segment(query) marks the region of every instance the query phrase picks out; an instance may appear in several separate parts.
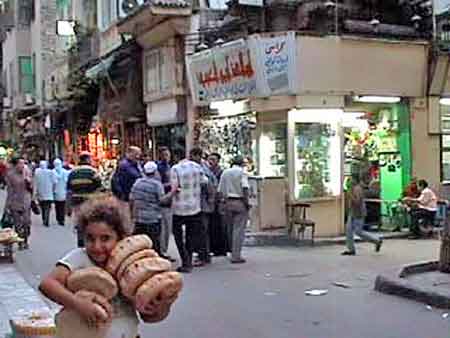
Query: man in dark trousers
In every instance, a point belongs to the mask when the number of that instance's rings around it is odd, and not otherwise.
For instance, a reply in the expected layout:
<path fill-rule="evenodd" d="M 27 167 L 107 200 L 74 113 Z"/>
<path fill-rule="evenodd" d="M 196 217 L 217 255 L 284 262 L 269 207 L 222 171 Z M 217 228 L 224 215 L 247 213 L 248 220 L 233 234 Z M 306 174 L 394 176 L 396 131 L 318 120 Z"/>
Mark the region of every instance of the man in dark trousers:
<path fill-rule="evenodd" d="M 206 256 L 206 239 L 201 217 L 201 190 L 203 185 L 208 184 L 208 180 L 205 176 L 201 164 L 202 150 L 196 147 L 190 151 L 190 158 L 183 160 L 172 168 L 171 173 L 171 178 L 172 190 L 177 193 L 174 197 L 172 206 L 173 214 L 173 233 L 182 263 L 182 265 L 176 270 L 185 273 L 190 273 L 193 267 L 192 258 L 195 249 L 201 258 Z M 183 237 L 183 225 L 185 226 L 186 233 Z"/>
<path fill-rule="evenodd" d="M 161 210 L 162 214 L 161 225 L 161 238 L 160 242 L 161 246 L 161 251 L 164 257 L 170 261 L 174 261 L 174 259 L 168 255 L 168 251 L 170 239 L 170 236 L 172 232 L 172 203 L 171 199 L 169 199 L 162 204 L 162 208 Z M 171 191 L 170 172 L 171 174 L 171 153 L 168 147 L 163 146 L 159 148 L 159 160 L 157 163 L 157 167 L 160 178 L 166 194 Z"/>
<path fill-rule="evenodd" d="M 230 244 L 232 253 L 231 256 L 231 263 L 236 264 L 245 263 L 246 261 L 241 254 L 242 247 L 245 236 L 245 230 L 248 222 L 250 205 L 249 204 L 249 189 L 248 176 L 244 170 L 244 158 L 238 155 L 233 160 L 232 167 L 223 171 L 218 188 L 219 195 L 224 199 L 225 207 L 225 213 L 224 220 L 226 224 L 228 235 L 228 240 Z"/>
<path fill-rule="evenodd" d="M 76 216 L 77 211 L 80 205 L 89 199 L 95 197 L 95 195 L 99 193 L 102 186 L 102 183 L 97 171 L 91 164 L 91 155 L 87 152 L 82 152 L 79 157 L 79 165 L 73 169 L 68 178 L 67 186 L 68 194 L 70 197 L 70 204 L 72 209 L 72 213 Z M 77 231 L 78 243 L 78 247 L 84 247 L 83 235 L 76 225 Z"/>

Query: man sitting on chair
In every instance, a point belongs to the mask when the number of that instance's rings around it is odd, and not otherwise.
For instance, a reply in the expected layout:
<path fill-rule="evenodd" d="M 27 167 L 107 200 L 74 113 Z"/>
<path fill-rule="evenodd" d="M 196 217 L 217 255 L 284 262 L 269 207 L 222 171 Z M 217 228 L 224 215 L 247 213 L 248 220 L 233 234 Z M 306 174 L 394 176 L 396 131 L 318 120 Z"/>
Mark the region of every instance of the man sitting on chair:
<path fill-rule="evenodd" d="M 421 195 L 417 198 L 413 198 L 407 197 L 404 200 L 411 202 L 415 202 L 416 206 L 411 209 L 412 223 L 411 228 L 412 238 L 420 238 L 422 232 L 420 226 L 422 222 L 424 227 L 423 229 L 428 232 L 432 231 L 433 224 L 437 209 L 437 198 L 435 194 L 429 187 L 427 181 L 423 180 L 419 180 L 418 187 Z"/>

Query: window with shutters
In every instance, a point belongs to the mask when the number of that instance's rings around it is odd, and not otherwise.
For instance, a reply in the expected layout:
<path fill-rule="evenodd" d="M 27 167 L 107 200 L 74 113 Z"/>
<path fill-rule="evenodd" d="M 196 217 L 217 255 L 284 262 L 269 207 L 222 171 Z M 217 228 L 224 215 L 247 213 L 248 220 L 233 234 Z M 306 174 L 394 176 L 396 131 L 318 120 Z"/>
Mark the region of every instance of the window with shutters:
<path fill-rule="evenodd" d="M 19 59 L 19 82 L 20 92 L 23 94 L 34 94 L 35 87 L 34 84 L 34 72 L 32 58 L 28 56 L 20 56 Z"/>
<path fill-rule="evenodd" d="M 147 52 L 144 56 L 145 74 L 145 94 L 161 94 L 170 89 L 171 85 L 170 75 L 169 70 L 169 64 L 166 60 L 164 49 L 160 49 Z"/>

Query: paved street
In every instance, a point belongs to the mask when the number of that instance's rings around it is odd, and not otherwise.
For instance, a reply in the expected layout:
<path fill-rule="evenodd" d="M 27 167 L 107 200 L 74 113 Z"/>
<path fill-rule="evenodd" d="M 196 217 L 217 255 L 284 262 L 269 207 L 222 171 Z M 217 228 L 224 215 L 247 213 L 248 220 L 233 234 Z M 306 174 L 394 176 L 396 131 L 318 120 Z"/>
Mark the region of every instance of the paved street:
<path fill-rule="evenodd" d="M 428 311 L 425 305 L 377 293 L 373 289 L 374 277 L 381 271 L 419 260 L 434 259 L 437 255 L 438 241 L 421 241 L 389 240 L 380 254 L 374 253 L 372 246 L 365 244 L 358 245 L 359 255 L 355 257 L 342 257 L 338 254 L 344 248 L 337 246 L 310 248 L 249 248 L 244 251 L 249 264 L 234 267 L 224 259 L 216 259 L 213 265 L 185 276 L 185 287 L 170 316 L 164 323 L 156 325 L 142 325 L 141 329 L 144 337 L 160 338 L 171 337 L 196 338 L 248 338 L 252 337 L 271 338 L 380 338 L 400 337 L 417 338 L 449 338 L 450 318 L 443 319 L 442 314 L 446 311 L 438 310 Z M 30 284 L 35 287 L 43 275 L 50 270 L 57 259 L 75 245 L 75 237 L 69 226 L 64 228 L 54 225 L 49 228 L 42 227 L 39 220 L 34 220 L 30 251 L 18 253 L 16 266 Z M 329 294 L 319 297 L 305 296 L 304 291 L 311 288 L 328 289 Z M 334 286 L 332 282 L 344 282 L 352 287 L 347 289 Z"/>

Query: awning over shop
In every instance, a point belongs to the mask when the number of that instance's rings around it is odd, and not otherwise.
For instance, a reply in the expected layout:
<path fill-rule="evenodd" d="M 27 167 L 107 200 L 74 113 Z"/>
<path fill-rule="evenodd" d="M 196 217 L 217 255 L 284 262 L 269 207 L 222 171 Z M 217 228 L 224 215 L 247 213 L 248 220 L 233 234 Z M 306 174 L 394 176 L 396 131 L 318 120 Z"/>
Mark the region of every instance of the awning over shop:
<path fill-rule="evenodd" d="M 113 54 L 104 59 L 100 59 L 98 63 L 86 70 L 85 74 L 86 76 L 87 77 L 91 79 L 95 79 L 99 77 L 99 75 L 100 75 L 107 72 L 110 68 L 115 59 L 115 54 Z"/>

